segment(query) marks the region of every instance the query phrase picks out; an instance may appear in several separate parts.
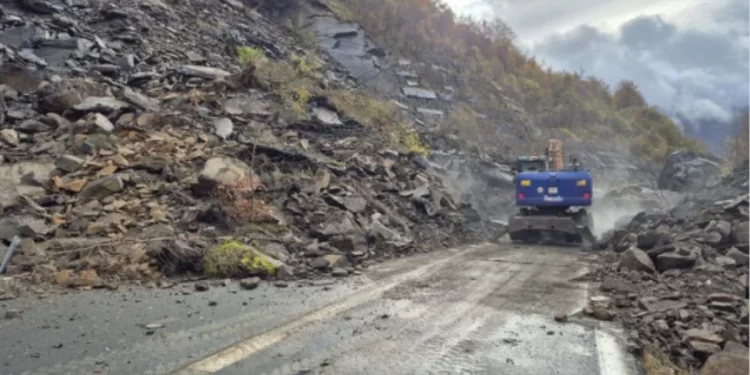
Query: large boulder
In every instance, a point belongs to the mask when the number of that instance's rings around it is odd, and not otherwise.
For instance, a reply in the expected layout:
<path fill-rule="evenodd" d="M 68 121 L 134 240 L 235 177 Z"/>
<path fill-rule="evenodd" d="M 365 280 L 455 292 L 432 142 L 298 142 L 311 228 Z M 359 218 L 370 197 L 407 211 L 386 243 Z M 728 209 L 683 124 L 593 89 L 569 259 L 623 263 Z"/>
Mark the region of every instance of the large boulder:
<path fill-rule="evenodd" d="M 648 255 L 642 250 L 635 247 L 631 247 L 620 255 L 619 266 L 621 268 L 636 271 L 648 272 L 652 273 L 656 272 L 656 268 L 653 262 Z"/>
<path fill-rule="evenodd" d="M 742 345 L 735 343 L 728 343 L 722 352 L 717 353 L 710 356 L 700 371 L 699 375 L 743 375 L 748 374 L 749 368 L 748 353 L 748 349 Z"/>
<path fill-rule="evenodd" d="M 670 155 L 658 178 L 658 188 L 660 189 L 681 192 L 693 191 L 710 185 L 718 180 L 721 173 L 722 165 L 722 160 L 712 155 L 689 151 L 679 151 Z"/>

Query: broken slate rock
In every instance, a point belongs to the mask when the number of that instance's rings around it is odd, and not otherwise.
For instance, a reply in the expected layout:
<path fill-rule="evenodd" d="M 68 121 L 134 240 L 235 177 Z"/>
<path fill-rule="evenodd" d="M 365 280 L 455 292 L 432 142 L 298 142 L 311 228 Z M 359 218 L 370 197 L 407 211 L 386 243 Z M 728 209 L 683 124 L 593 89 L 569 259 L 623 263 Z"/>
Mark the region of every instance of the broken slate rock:
<path fill-rule="evenodd" d="M 749 263 L 750 265 L 750 256 L 736 248 L 732 248 L 727 252 L 726 256 L 733 259 L 736 263 L 737 265 L 742 266 L 748 266 Z"/>
<path fill-rule="evenodd" d="M 745 346 L 742 350 L 724 351 L 711 355 L 701 369 L 698 375 L 747 375 L 750 371 L 748 354 L 748 350 Z"/>
<path fill-rule="evenodd" d="M 123 181 L 118 175 L 111 175 L 99 179 L 86 184 L 79 194 L 79 198 L 85 201 L 88 200 L 96 200 L 104 198 L 123 190 L 124 186 L 125 186 Z"/>
<path fill-rule="evenodd" d="M 185 65 L 180 68 L 180 72 L 185 75 L 195 77 L 213 80 L 226 77 L 230 75 L 230 73 L 226 71 L 216 68 L 202 66 L 192 65 Z"/>
<path fill-rule="evenodd" d="M 208 291 L 210 288 L 209 284 L 206 282 L 202 281 L 200 282 L 196 282 L 194 285 L 194 289 L 199 292 Z"/>
<path fill-rule="evenodd" d="M 339 117 L 337 113 L 328 109 L 320 107 L 316 107 L 312 109 L 313 116 L 320 124 L 328 126 L 338 126 L 343 124 Z"/>
<path fill-rule="evenodd" d="M 230 185 L 248 177 L 251 175 L 250 168 L 247 164 L 240 160 L 229 157 L 216 157 L 208 160 L 205 165 L 199 177 L 199 181 L 194 187 L 195 194 L 203 194 L 207 193 L 217 185 L 221 184 Z"/>
<path fill-rule="evenodd" d="M 259 277 L 249 277 L 251 278 L 247 278 L 240 281 L 240 287 L 245 290 L 251 290 L 255 289 L 259 286 L 260 282 L 261 281 Z"/>
<path fill-rule="evenodd" d="M 631 247 L 620 255 L 619 267 L 626 269 L 653 273 L 657 270 L 653 262 L 646 252 L 635 247 Z"/>
<path fill-rule="evenodd" d="M 15 130 L 11 129 L 3 129 L 1 130 L 0 131 L 0 140 L 11 146 L 18 146 L 20 141 L 18 133 Z"/>
<path fill-rule="evenodd" d="M 127 108 L 129 107 L 128 103 L 124 102 L 112 97 L 87 97 L 84 101 L 73 106 L 74 109 L 83 112 L 98 112 L 109 113 Z"/>
<path fill-rule="evenodd" d="M 697 260 L 697 256 L 693 253 L 686 255 L 681 254 L 677 252 L 671 252 L 667 253 L 661 254 L 656 258 L 656 265 L 659 271 L 662 272 L 672 269 L 686 269 L 690 268 L 694 266 Z"/>
<path fill-rule="evenodd" d="M 57 168 L 65 172 L 69 173 L 74 172 L 81 168 L 86 160 L 72 155 L 64 155 L 57 160 L 55 164 Z"/>

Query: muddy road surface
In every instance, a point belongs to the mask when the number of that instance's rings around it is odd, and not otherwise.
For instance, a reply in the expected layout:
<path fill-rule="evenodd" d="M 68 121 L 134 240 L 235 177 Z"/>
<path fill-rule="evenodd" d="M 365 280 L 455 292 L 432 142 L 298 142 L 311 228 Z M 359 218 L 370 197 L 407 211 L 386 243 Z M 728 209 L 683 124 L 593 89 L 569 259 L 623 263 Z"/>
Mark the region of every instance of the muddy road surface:
<path fill-rule="evenodd" d="M 18 299 L 3 306 L 21 313 L 19 318 L 0 322 L 2 356 L 0 374 L 245 374 L 494 374 L 521 375 L 560 374 L 622 375 L 638 373 L 632 358 L 621 349 L 616 329 L 590 321 L 554 322 L 555 314 L 577 312 L 588 300 L 591 285 L 569 281 L 587 270 L 586 254 L 571 248 L 531 247 L 506 244 L 478 244 L 383 263 L 352 279 L 274 286 L 265 284 L 254 290 L 241 290 L 236 284 L 193 293 L 187 286 L 171 290 L 96 292 L 51 297 L 44 300 Z"/>

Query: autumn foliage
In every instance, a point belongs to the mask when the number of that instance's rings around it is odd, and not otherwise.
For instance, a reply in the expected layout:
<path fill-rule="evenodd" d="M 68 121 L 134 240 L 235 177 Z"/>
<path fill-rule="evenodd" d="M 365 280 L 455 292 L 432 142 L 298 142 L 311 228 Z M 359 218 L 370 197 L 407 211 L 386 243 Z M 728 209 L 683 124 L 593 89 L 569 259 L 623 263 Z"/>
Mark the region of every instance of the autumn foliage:
<path fill-rule="evenodd" d="M 733 166 L 737 167 L 748 161 L 750 150 L 749 144 L 750 140 L 750 111 L 746 108 L 741 114 L 737 116 L 735 123 L 734 136 L 728 140 L 728 158 Z"/>
<path fill-rule="evenodd" d="M 423 71 L 418 71 L 422 84 L 436 88 L 446 85 L 455 86 L 460 94 L 456 101 L 466 103 L 485 120 L 468 122 L 473 129 L 454 133 L 469 133 L 492 146 L 508 144 L 512 147 L 522 147 L 519 137 L 529 132 L 527 124 L 543 132 L 537 136 L 543 139 L 552 134 L 561 134 L 587 141 L 607 142 L 623 151 L 630 151 L 646 159 L 661 160 L 677 149 L 702 149 L 698 143 L 685 137 L 673 121 L 648 105 L 634 83 L 624 80 L 614 92 L 603 81 L 577 73 L 555 72 L 544 68 L 532 57 L 525 56 L 513 43 L 515 36 L 512 30 L 500 20 L 476 22 L 456 16 L 446 4 L 436 0 L 328 0 L 329 7 L 341 17 L 360 23 L 379 44 L 385 46 L 397 56 L 425 63 Z M 512 127 L 515 132 L 496 130 L 498 126 Z M 440 74 L 429 68 L 433 64 L 444 69 Z M 467 105 L 458 105 L 458 110 L 466 112 Z M 524 114 L 508 115 L 518 111 L 520 106 Z"/>

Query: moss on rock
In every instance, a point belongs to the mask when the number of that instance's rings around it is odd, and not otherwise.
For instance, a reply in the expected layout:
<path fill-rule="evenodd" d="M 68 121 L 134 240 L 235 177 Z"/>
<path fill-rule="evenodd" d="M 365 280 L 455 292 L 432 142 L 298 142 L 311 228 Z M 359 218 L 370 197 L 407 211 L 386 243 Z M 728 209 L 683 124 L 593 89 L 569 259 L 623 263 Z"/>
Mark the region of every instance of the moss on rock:
<path fill-rule="evenodd" d="M 218 277 L 270 276 L 275 275 L 276 271 L 281 263 L 251 246 L 235 241 L 229 241 L 211 248 L 205 255 L 203 260 L 204 270 L 207 276 Z"/>

